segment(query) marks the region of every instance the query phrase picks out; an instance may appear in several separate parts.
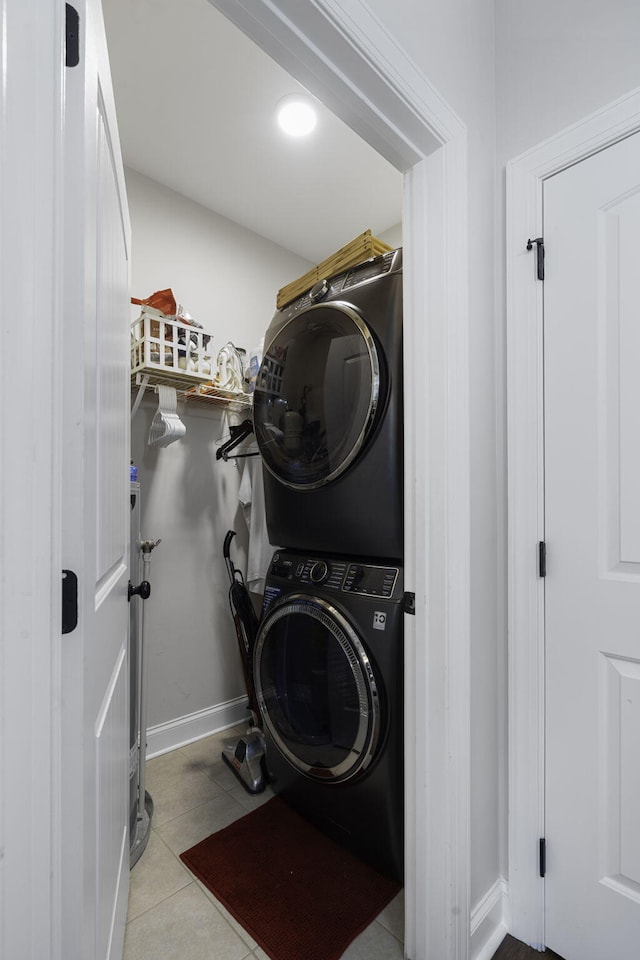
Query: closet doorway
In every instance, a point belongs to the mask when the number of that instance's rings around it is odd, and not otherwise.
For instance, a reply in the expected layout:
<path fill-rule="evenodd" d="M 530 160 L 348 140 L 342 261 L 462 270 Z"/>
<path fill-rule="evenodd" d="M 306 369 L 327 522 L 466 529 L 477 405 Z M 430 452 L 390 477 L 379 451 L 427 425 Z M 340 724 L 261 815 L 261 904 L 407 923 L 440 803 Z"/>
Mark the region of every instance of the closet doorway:
<path fill-rule="evenodd" d="M 466 251 L 466 136 L 464 128 L 429 85 L 395 47 L 389 48 L 382 25 L 363 8 L 357 39 L 347 16 L 328 3 L 298 4 L 288 12 L 271 4 L 220 3 L 214 4 L 281 65 L 404 173 L 404 245 L 408 260 L 405 383 L 406 473 L 411 479 L 406 491 L 406 564 L 408 584 L 414 583 L 416 615 L 407 617 L 406 717 L 413 728 L 432 732 L 407 750 L 407 949 L 418 958 L 429 950 L 445 958 L 450 944 L 468 942 L 468 906 L 465 893 L 468 874 L 468 618 L 468 463 L 466 263 L 460 252 Z M 449 664 L 445 698 L 428 696 L 438 661 Z M 169 69 L 189 70 L 189 63 L 168 54 Z M 437 781 L 442 787 L 437 795 L 417 785 Z M 429 570 L 445 571 L 437 582 L 430 583 Z M 438 881 L 443 875 L 455 878 L 448 889 Z M 388 62 L 380 62 L 380 49 L 390 49 Z M 414 636 L 429 637 L 429 644 L 414 644 Z M 429 451 L 419 438 L 432 437 Z M 438 249 L 439 263 L 429 252 Z"/>

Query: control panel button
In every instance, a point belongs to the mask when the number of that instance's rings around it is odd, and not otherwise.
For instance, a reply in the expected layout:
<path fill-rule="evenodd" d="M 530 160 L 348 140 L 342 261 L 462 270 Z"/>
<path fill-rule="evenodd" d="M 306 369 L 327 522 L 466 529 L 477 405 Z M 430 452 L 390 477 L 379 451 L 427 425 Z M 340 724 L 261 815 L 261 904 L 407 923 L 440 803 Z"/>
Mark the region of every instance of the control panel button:
<path fill-rule="evenodd" d="M 309 573 L 311 581 L 318 584 L 323 582 L 329 574 L 329 565 L 324 561 L 320 560 L 313 563 Z"/>
<path fill-rule="evenodd" d="M 309 296 L 312 302 L 316 303 L 325 298 L 329 290 L 329 285 L 326 279 L 322 279 L 313 286 L 309 292 Z"/>
<path fill-rule="evenodd" d="M 283 578 L 287 578 L 291 575 L 292 561 L 286 558 L 282 558 L 280 554 L 275 554 L 269 571 L 271 575 Z"/>
<path fill-rule="evenodd" d="M 398 575 L 398 569 L 356 564 L 350 564 L 343 583 L 343 591 L 365 596 L 385 598 L 392 597 Z"/>

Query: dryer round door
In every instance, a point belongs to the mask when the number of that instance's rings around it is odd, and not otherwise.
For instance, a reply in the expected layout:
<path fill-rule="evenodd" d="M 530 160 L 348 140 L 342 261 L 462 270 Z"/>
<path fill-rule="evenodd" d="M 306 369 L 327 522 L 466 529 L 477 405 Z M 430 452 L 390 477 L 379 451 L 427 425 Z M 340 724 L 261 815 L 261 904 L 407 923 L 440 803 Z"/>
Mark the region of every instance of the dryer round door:
<path fill-rule="evenodd" d="M 312 305 L 284 324 L 266 348 L 255 389 L 253 410 L 254 428 L 264 465 L 283 485 L 300 490 L 312 490 L 331 482 L 345 471 L 363 447 L 372 428 L 380 401 L 380 364 L 374 340 L 366 324 L 356 310 L 340 300 L 329 303 Z"/>
<path fill-rule="evenodd" d="M 322 599 L 293 594 L 275 605 L 259 628 L 254 655 L 254 681 L 263 722 L 278 749 L 294 768 L 316 780 L 341 782 L 350 779 L 365 770 L 375 757 L 381 736 L 382 724 L 380 695 L 370 660 L 358 636 L 344 616 L 334 607 Z"/>

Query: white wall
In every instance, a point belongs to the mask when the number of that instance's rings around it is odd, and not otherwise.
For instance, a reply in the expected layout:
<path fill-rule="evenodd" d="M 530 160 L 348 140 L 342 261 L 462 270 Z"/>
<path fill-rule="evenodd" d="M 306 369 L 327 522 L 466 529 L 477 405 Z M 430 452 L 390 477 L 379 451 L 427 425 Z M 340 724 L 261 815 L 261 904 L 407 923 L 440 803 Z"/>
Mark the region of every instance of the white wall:
<path fill-rule="evenodd" d="M 244 570 L 248 536 L 237 498 L 243 461 L 215 461 L 216 441 L 228 432 L 226 407 L 180 404 L 179 412 L 188 430 L 185 437 L 163 449 L 146 443 L 157 400 L 149 391 L 132 424 L 132 455 L 138 468 L 142 492 L 142 538 L 163 539 L 152 555 L 151 571 L 152 595 L 145 608 L 148 642 L 148 725 L 153 728 L 245 696 L 236 638 L 228 603 L 228 577 L 222 556 L 223 541 L 228 528 L 238 531 L 231 551 L 235 564 Z M 249 348 L 263 335 L 274 311 L 277 289 L 308 270 L 310 263 L 135 172 L 126 171 L 132 230 L 132 294 L 144 298 L 159 289 L 171 287 L 177 300 L 213 334 L 216 351 L 228 341 Z M 198 727 L 183 723 L 166 735 L 176 741 Z M 152 734 L 149 752 L 155 748 Z"/>
<path fill-rule="evenodd" d="M 385 231 L 379 233 L 378 238 L 386 243 L 393 248 L 396 249 L 402 246 L 402 224 L 399 223 Z"/>
<path fill-rule="evenodd" d="M 500 164 L 513 158 L 629 91 L 640 84 L 640 4 L 635 0 L 561 0 L 541 0 L 533 4 L 520 0 L 496 0 L 496 87 L 497 151 Z"/>
<path fill-rule="evenodd" d="M 499 707 L 501 695 L 498 658 L 504 632 L 502 565 L 497 536 L 497 464 L 495 346 L 495 284 L 494 75 L 494 0 L 406 0 L 392 5 L 384 0 L 369 0 L 369 5 L 467 126 L 469 138 L 469 236 L 471 457 L 471 724 L 472 746 L 471 821 L 471 904 L 475 904 L 491 887 L 503 867 L 500 861 L 501 817 L 504 748 Z"/>

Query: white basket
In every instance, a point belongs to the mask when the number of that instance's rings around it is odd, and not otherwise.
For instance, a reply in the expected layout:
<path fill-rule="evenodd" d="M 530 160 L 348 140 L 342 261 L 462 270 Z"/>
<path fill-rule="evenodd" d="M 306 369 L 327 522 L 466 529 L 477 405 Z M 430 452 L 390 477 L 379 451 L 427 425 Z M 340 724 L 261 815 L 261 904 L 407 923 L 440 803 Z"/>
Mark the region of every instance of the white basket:
<path fill-rule="evenodd" d="M 211 336 L 200 328 L 174 320 L 167 320 L 159 312 L 143 310 L 142 315 L 131 323 L 131 372 L 133 381 L 139 381 L 139 375 L 147 375 L 148 382 L 174 383 L 184 389 L 199 383 L 212 382 Z"/>

